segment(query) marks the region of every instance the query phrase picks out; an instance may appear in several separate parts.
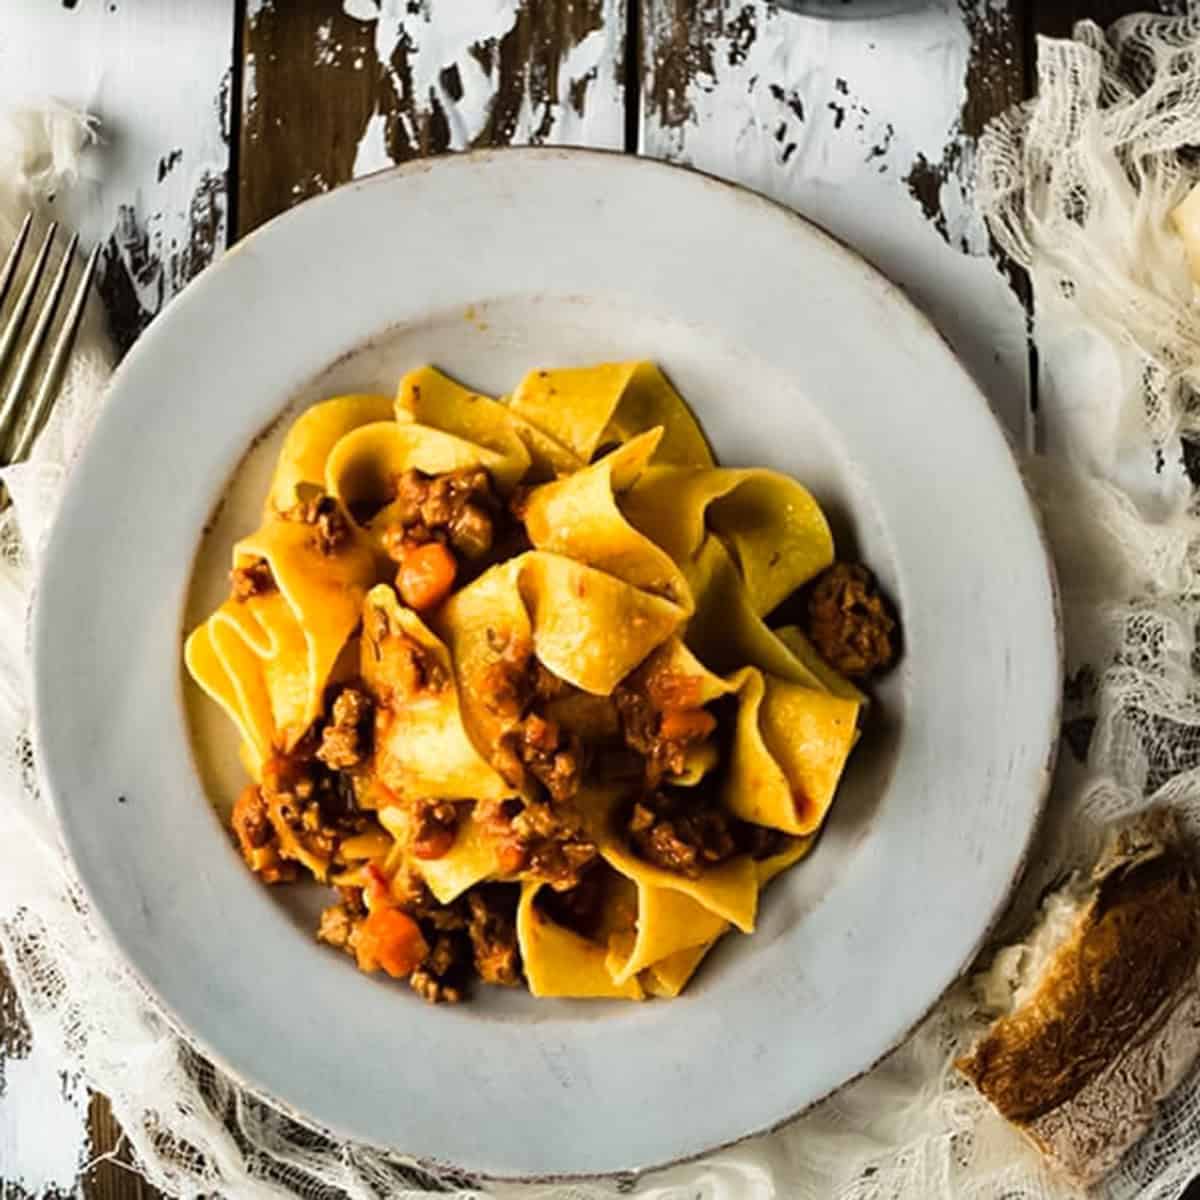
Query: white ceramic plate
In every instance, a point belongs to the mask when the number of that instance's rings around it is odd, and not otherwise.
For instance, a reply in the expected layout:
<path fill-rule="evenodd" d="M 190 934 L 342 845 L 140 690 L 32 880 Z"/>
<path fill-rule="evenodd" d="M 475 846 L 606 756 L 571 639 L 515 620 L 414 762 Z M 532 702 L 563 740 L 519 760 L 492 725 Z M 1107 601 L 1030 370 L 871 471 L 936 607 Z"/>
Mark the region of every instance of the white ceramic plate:
<path fill-rule="evenodd" d="M 38 744 L 42 765 L 79 872 L 101 917 L 140 977 L 205 1051 L 255 1087 L 338 1131 L 484 1174 L 522 1177 L 632 1170 L 681 1158 L 784 1121 L 870 1066 L 913 1026 L 970 959 L 1007 896 L 1039 814 L 1055 745 L 1060 665 L 1053 586 L 1034 517 L 1002 434 L 964 370 L 894 286 L 820 231 L 771 203 L 700 175 L 622 156 L 532 149 L 448 158 L 373 177 L 301 206 L 249 238 L 175 300 L 120 367 L 110 402 L 72 479 L 46 555 L 34 628 Z M 313 942 L 310 919 L 246 872 L 209 803 L 237 786 L 230 736 L 203 704 L 190 727 L 180 648 L 184 629 L 222 594 L 230 540 L 254 525 L 272 441 L 260 442 L 215 520 L 213 515 L 249 445 L 285 411 L 341 389 L 391 389 L 402 370 L 432 360 L 481 390 L 504 391 L 530 366 L 642 356 L 659 361 L 695 408 L 724 463 L 772 465 L 805 480 L 830 512 L 842 547 L 874 565 L 903 613 L 906 657 L 886 685 L 818 849 L 769 893 L 756 935 L 727 938 L 680 1000 L 633 1005 L 542 1001 L 485 988 L 474 1004 L 433 1008 Z"/>

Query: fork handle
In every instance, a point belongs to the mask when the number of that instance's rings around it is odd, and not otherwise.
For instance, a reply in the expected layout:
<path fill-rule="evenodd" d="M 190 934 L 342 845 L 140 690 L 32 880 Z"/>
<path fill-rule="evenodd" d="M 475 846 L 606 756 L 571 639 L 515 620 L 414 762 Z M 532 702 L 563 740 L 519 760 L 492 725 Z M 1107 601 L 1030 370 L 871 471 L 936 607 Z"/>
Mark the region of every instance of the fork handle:
<path fill-rule="evenodd" d="M 22 461 L 28 454 L 47 417 L 62 380 L 69 357 L 73 349 L 98 261 L 101 247 L 98 243 L 87 260 L 32 404 L 19 429 L 9 459 L 10 463 Z"/>

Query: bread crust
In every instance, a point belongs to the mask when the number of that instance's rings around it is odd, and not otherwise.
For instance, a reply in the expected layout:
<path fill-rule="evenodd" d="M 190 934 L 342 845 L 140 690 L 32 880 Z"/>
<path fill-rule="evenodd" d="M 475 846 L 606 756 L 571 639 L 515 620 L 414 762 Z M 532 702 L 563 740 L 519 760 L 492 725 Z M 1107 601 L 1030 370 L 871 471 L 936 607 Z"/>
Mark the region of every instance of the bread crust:
<path fill-rule="evenodd" d="M 1200 953 L 1200 898 L 1191 864 L 1168 815 L 1158 814 L 1122 831 L 1093 871 L 1093 887 L 1067 939 L 1057 948 L 1030 997 L 1011 1013 L 1001 1017 L 956 1065 L 1003 1116 L 1020 1128 L 1081 1182 L 1092 1182 L 1106 1172 L 1149 1123 L 1156 1105 L 1178 1081 L 1200 1047 L 1195 1031 L 1200 1008 L 1196 977 Z"/>

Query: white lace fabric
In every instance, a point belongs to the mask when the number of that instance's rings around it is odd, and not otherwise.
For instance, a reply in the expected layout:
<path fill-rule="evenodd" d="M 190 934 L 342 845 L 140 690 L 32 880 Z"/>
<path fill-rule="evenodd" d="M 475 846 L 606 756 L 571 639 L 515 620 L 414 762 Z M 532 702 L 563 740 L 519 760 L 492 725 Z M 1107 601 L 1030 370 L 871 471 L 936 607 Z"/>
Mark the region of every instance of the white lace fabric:
<path fill-rule="evenodd" d="M 1040 42 L 1037 99 L 993 124 L 980 145 L 980 201 L 998 243 L 1032 275 L 1035 298 L 1044 452 L 1026 463 L 1028 482 L 1041 506 L 1062 589 L 1069 670 L 1064 748 L 1038 849 L 1001 934 L 1018 937 L 1046 884 L 1091 859 L 1108 825 L 1155 803 L 1171 805 L 1190 834 L 1200 836 L 1200 574 L 1200 513 L 1181 465 L 1181 439 L 1200 432 L 1200 308 L 1183 249 L 1166 220 L 1200 172 L 1200 10 L 1185 17 L 1130 17 L 1105 34 L 1085 23 L 1070 41 Z M 415 1197 L 439 1193 L 588 1200 L 617 1193 L 618 1183 L 472 1188 L 467 1180 L 433 1176 L 402 1156 L 339 1141 L 265 1104 L 205 1062 L 154 1009 L 97 930 L 67 865 L 29 753 L 26 620 L 39 551 L 67 469 L 100 403 L 111 360 L 94 338 L 75 364 L 63 398 L 31 464 L 4 472 L 15 506 L 0 524 L 0 942 L 34 1042 L 51 1052 L 70 1076 L 109 1096 L 140 1171 L 170 1196 Z M 967 984 L 959 984 L 909 1041 L 874 1071 L 777 1133 L 619 1188 L 658 1200 L 1062 1200 L 1076 1194 L 953 1071 L 952 1060 L 985 1025 Z M 10 237 L 27 201 L 69 184 L 89 126 L 73 113 L 53 108 L 0 128 L 0 242 Z M 1100 1190 L 1110 1200 L 1169 1200 L 1200 1172 L 1200 1075 L 1192 1072 L 1161 1112 L 1155 1126 Z"/>

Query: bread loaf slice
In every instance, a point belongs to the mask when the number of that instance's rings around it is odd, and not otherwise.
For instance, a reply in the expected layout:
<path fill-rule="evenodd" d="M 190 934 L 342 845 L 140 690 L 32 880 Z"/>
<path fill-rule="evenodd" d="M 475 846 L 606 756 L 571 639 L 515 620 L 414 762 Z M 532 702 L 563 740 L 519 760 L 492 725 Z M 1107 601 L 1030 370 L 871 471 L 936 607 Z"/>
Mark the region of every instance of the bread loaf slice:
<path fill-rule="evenodd" d="M 984 1000 L 1002 1013 L 957 1067 L 991 1103 L 1078 1184 L 1089 1187 L 1105 1176 L 1149 1127 L 1159 1105 L 1179 1083 L 1200 1054 L 1200 899 L 1190 859 L 1170 814 L 1163 810 L 1139 819 L 1115 836 L 1089 876 L 1074 880 L 1044 901 L 1038 926 L 1024 944 L 1001 951 L 981 983 Z"/>

